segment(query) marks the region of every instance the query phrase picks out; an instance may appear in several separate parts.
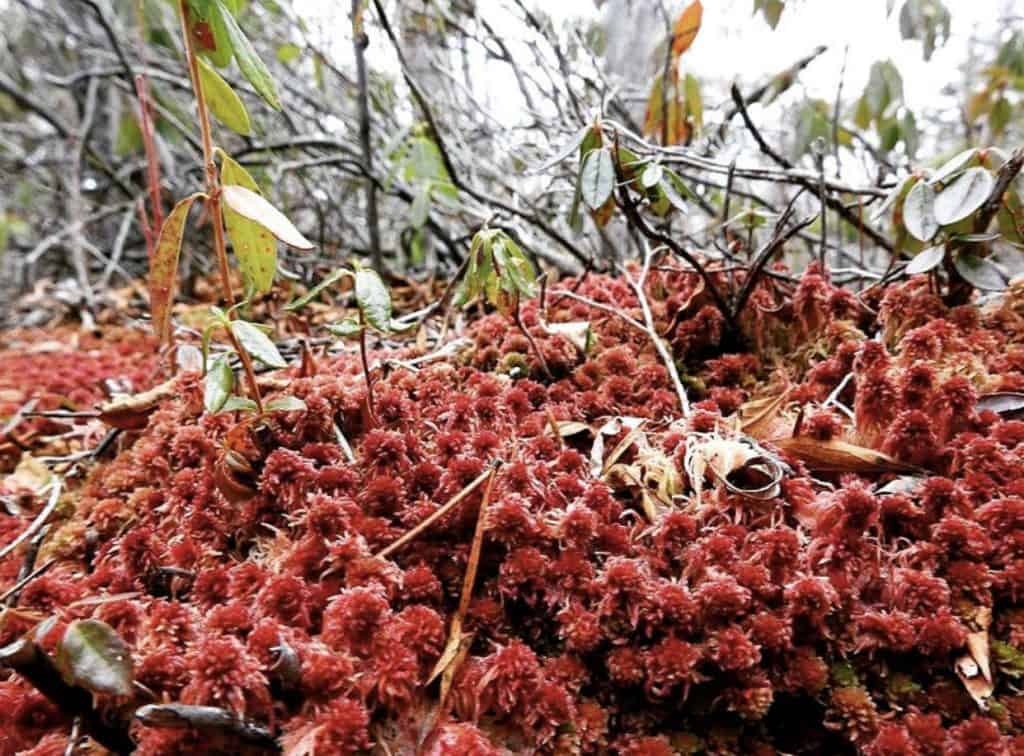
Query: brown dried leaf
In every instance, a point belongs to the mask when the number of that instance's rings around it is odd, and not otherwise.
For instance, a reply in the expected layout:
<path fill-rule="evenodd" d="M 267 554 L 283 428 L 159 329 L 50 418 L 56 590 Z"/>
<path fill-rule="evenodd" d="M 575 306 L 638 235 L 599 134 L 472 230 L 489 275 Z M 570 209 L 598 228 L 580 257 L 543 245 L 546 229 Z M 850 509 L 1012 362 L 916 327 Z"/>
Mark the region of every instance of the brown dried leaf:
<path fill-rule="evenodd" d="M 99 417 L 103 422 L 112 427 L 124 430 L 138 430 L 146 427 L 149 416 L 162 401 L 174 396 L 178 393 L 175 379 L 171 379 L 148 390 L 137 394 L 119 396 L 98 407 Z"/>
<path fill-rule="evenodd" d="M 955 662 L 955 670 L 971 697 L 982 710 L 988 710 L 988 702 L 994 691 L 994 685 L 991 671 L 988 629 L 968 634 L 967 643 L 968 653 L 961 656 Z"/>
<path fill-rule="evenodd" d="M 865 473 L 903 472 L 914 472 L 917 468 L 900 462 L 881 452 L 839 440 L 823 441 L 802 436 L 771 439 L 770 443 L 804 462 L 811 469 L 817 471 Z"/>
<path fill-rule="evenodd" d="M 772 425 L 787 401 L 789 393 L 788 388 L 775 397 L 767 397 L 747 402 L 739 408 L 741 432 L 754 438 L 764 439 L 771 430 Z"/>

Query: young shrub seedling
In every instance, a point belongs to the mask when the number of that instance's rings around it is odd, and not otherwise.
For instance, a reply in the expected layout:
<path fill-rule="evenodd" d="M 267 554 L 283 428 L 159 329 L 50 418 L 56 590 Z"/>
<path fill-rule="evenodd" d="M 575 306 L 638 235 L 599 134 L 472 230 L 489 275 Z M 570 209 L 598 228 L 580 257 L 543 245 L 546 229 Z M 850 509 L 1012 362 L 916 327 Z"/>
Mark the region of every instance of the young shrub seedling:
<path fill-rule="evenodd" d="M 537 296 L 537 276 L 532 264 L 513 239 L 500 229 L 482 229 L 474 237 L 463 277 L 456 290 L 453 301 L 454 306 L 461 307 L 481 297 L 504 314 L 513 316 L 516 325 L 526 338 L 545 375 L 550 378 L 552 374 L 534 339 L 522 322 L 520 310 L 521 298 Z"/>
<path fill-rule="evenodd" d="M 360 353 L 367 390 L 367 405 L 372 422 L 376 425 L 376 417 L 373 387 L 368 360 L 366 338 L 368 328 L 386 335 L 397 333 L 408 328 L 392 319 L 393 308 L 389 289 L 375 270 L 355 263 L 352 269 L 345 268 L 334 271 L 303 296 L 286 305 L 286 311 L 295 311 L 306 305 L 329 287 L 347 277 L 352 277 L 358 313 L 326 327 L 331 333 L 342 338 L 359 340 Z"/>
<path fill-rule="evenodd" d="M 183 35 L 185 55 L 196 100 L 206 188 L 179 201 L 163 225 L 150 266 L 149 286 L 154 327 L 162 343 L 171 342 L 171 308 L 180 251 L 189 210 L 196 199 L 203 199 L 212 223 L 214 248 L 221 281 L 222 297 L 229 309 L 223 317 L 226 335 L 240 358 L 247 375 L 251 400 L 262 411 L 261 401 L 249 354 L 274 367 L 285 366 L 275 348 L 273 358 L 265 347 L 271 342 L 253 323 L 235 327 L 235 300 L 231 285 L 225 233 L 231 241 L 247 291 L 265 293 L 272 287 L 276 266 L 276 244 L 278 240 L 293 248 L 307 250 L 314 247 L 289 220 L 261 196 L 254 178 L 213 142 L 210 112 L 231 129 L 243 135 L 251 131 L 250 117 L 243 102 L 216 70 L 235 61 L 243 75 L 272 109 L 281 109 L 272 78 L 235 19 L 241 5 L 240 0 L 179 0 L 178 9 Z M 215 160 L 218 154 L 222 160 L 219 171 Z"/>

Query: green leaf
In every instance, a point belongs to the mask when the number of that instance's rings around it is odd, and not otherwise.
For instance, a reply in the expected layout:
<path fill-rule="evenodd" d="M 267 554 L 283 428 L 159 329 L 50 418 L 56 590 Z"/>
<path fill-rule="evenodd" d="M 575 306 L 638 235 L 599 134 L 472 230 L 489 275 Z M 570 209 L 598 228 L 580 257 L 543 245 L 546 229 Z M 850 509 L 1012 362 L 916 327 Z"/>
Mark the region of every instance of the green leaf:
<path fill-rule="evenodd" d="M 917 254 L 905 267 L 904 272 L 908 275 L 915 275 L 927 272 L 937 267 L 943 261 L 945 254 L 945 248 L 941 245 L 928 248 Z"/>
<path fill-rule="evenodd" d="M 908 176 L 893 187 L 883 200 L 879 207 L 875 209 L 871 216 L 871 221 L 877 221 L 883 217 L 893 206 L 908 190 L 908 182 L 916 181 L 915 176 Z"/>
<path fill-rule="evenodd" d="M 209 368 L 204 380 L 204 405 L 207 412 L 216 413 L 221 409 L 233 390 L 235 381 L 235 377 L 230 365 L 229 355 L 223 354 L 216 358 Z"/>
<path fill-rule="evenodd" d="M 243 186 L 225 184 L 222 188 L 222 197 L 230 208 L 246 218 L 258 223 L 282 242 L 291 247 L 302 250 L 310 250 L 315 246 L 297 230 L 291 221 L 259 194 Z"/>
<path fill-rule="evenodd" d="M 967 170 L 958 178 L 941 191 L 935 200 L 934 207 L 935 218 L 939 224 L 944 226 L 952 224 L 967 217 L 981 207 L 993 189 L 995 181 L 991 173 L 982 167 L 975 167 Z"/>
<path fill-rule="evenodd" d="M 684 88 L 686 107 L 687 112 L 694 128 L 699 131 L 703 126 L 703 100 L 701 95 L 699 82 L 695 77 L 688 73 L 685 77 L 684 82 Z"/>
<path fill-rule="evenodd" d="M 244 349 L 251 355 L 269 367 L 278 368 L 285 368 L 287 364 L 269 337 L 254 324 L 241 320 L 231 321 L 231 329 L 234 335 Z"/>
<path fill-rule="evenodd" d="M 670 175 L 667 180 L 663 180 L 659 185 L 672 207 L 682 214 L 687 214 L 689 209 L 687 204 L 681 195 L 677 190 L 676 186 Z"/>
<path fill-rule="evenodd" d="M 279 62 L 283 64 L 288 64 L 299 58 L 302 53 L 302 48 L 295 44 L 291 43 L 287 43 L 277 47 L 276 56 Z"/>
<path fill-rule="evenodd" d="M 130 648 L 112 627 L 101 621 L 92 619 L 74 621 L 68 625 L 58 647 L 56 659 L 57 665 L 65 679 L 70 685 L 78 685 L 96 693 L 103 693 L 119 696 L 130 696 L 132 692 L 133 672 Z"/>
<path fill-rule="evenodd" d="M 410 207 L 410 222 L 414 228 L 420 228 L 425 225 L 429 217 L 431 202 L 431 184 L 425 183 L 420 188 L 413 200 Z"/>
<path fill-rule="evenodd" d="M 935 218 L 934 207 L 936 194 L 934 190 L 926 181 L 920 181 L 914 185 L 905 198 L 903 206 L 903 219 L 905 228 L 916 239 L 926 242 L 932 239 L 939 229 L 939 225 Z"/>
<path fill-rule="evenodd" d="M 353 338 L 359 336 L 364 327 L 355 316 L 350 316 L 335 324 L 330 324 L 326 326 L 327 330 L 334 335 L 344 338 Z"/>
<path fill-rule="evenodd" d="M 989 116 L 989 125 L 994 135 L 999 136 L 1003 134 L 1013 115 L 1013 109 L 1008 100 L 1004 97 L 1000 97 L 995 103 Z"/>
<path fill-rule="evenodd" d="M 1024 243 L 1024 205 L 1019 194 L 1011 187 L 1004 195 L 997 216 L 998 227 L 1003 236 L 1012 243 L 1019 244 Z"/>
<path fill-rule="evenodd" d="M 514 292 L 526 297 L 532 297 L 536 295 L 536 273 L 530 261 L 516 243 L 502 232 L 502 249 L 505 260 L 505 268 L 513 286 Z"/>
<path fill-rule="evenodd" d="M 161 229 L 154 254 L 150 262 L 149 285 L 151 314 L 155 333 L 163 344 L 170 341 L 171 309 L 173 293 L 177 280 L 177 271 L 181 245 L 188 213 L 193 203 L 202 194 L 196 193 L 179 201 L 165 220 Z"/>
<path fill-rule="evenodd" d="M 281 104 L 277 94 L 275 85 L 268 69 L 259 57 L 251 43 L 242 31 L 222 0 L 215 0 L 212 8 L 211 18 L 218 18 L 223 23 L 235 57 L 242 73 L 262 98 L 275 110 L 281 110 Z"/>
<path fill-rule="evenodd" d="M 289 395 L 276 398 L 266 403 L 264 406 L 265 411 L 282 411 L 286 412 L 299 411 L 307 409 L 307 405 L 302 399 Z"/>
<path fill-rule="evenodd" d="M 129 111 L 121 116 L 115 140 L 114 151 L 116 155 L 123 156 L 141 151 L 143 147 L 143 137 L 135 115 Z"/>
<path fill-rule="evenodd" d="M 277 266 L 277 246 L 274 236 L 261 224 L 242 215 L 225 202 L 221 205 L 227 232 L 244 278 L 251 283 L 257 291 L 266 292 L 271 290 Z M 221 180 L 224 184 L 240 186 L 254 193 L 260 192 L 257 183 L 244 168 L 229 156 L 222 154 Z"/>
<path fill-rule="evenodd" d="M 237 133 L 243 135 L 249 135 L 251 131 L 251 124 L 249 115 L 242 101 L 226 81 L 208 64 L 203 59 L 199 57 L 199 73 L 203 94 L 213 114 L 225 125 Z"/>
<path fill-rule="evenodd" d="M 1007 287 L 1003 277 L 995 265 L 988 260 L 968 252 L 961 252 L 954 257 L 954 265 L 959 274 L 969 283 L 979 290 L 992 291 L 1002 291 Z"/>
<path fill-rule="evenodd" d="M 331 273 L 314 286 L 304 295 L 285 305 L 284 309 L 287 311 L 294 311 L 303 307 L 314 299 L 323 291 L 347 275 L 351 275 L 351 272 L 345 269 L 339 269 Z"/>
<path fill-rule="evenodd" d="M 602 207 L 611 195 L 615 182 L 615 172 L 611 153 L 607 148 L 602 148 L 591 151 L 584 160 L 580 178 L 581 195 L 587 207 L 594 211 Z"/>
<path fill-rule="evenodd" d="M 545 172 L 556 165 L 560 163 L 572 155 L 591 131 L 591 126 L 585 126 L 576 133 L 563 148 L 556 153 L 556 155 L 540 166 L 529 172 L 532 174 L 536 174 Z"/>
<path fill-rule="evenodd" d="M 949 182 L 948 180 L 961 173 L 978 157 L 978 150 L 975 148 L 971 148 L 958 154 L 949 160 L 936 170 L 928 181 L 933 184 Z"/>
<path fill-rule="evenodd" d="M 255 401 L 247 397 L 235 395 L 229 397 L 222 407 L 222 411 L 226 412 L 231 411 L 254 411 L 258 410 L 258 406 Z"/>
<path fill-rule="evenodd" d="M 387 333 L 390 325 L 392 310 L 392 306 L 389 291 L 376 271 L 369 269 L 360 269 L 355 272 L 355 294 L 358 306 L 366 323 L 382 332 Z"/>
<path fill-rule="evenodd" d="M 655 186 L 661 181 L 664 171 L 661 164 L 655 162 L 648 165 L 644 170 L 641 176 L 641 183 L 644 188 L 648 189 Z"/>
<path fill-rule="evenodd" d="M 210 12 L 210 3 L 206 2 L 207 7 L 201 15 L 208 20 L 210 31 L 213 38 L 215 49 L 203 51 L 203 55 L 208 58 L 217 68 L 224 68 L 229 65 L 233 57 L 232 45 L 226 24 L 219 14 Z M 237 13 L 237 9 L 233 9 L 233 13 Z"/>

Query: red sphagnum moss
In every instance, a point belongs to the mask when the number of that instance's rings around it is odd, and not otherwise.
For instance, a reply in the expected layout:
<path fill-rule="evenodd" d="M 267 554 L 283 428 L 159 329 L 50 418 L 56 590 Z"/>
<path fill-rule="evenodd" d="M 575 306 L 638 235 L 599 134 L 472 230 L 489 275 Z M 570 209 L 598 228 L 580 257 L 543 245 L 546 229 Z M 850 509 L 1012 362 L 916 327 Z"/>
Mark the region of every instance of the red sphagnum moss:
<path fill-rule="evenodd" d="M 189 373 L 114 458 L 94 469 L 42 550 L 59 564 L 29 584 L 0 627 L 0 642 L 11 642 L 41 617 L 101 619 L 116 629 L 131 647 L 139 686 L 132 701 L 99 697 L 103 712 L 123 716 L 145 703 L 172 701 L 221 706 L 267 725 L 285 744 L 319 754 L 382 752 L 444 754 L 558 753 L 619 754 L 739 753 L 1024 754 L 1024 699 L 1014 684 L 1024 667 L 1024 424 L 983 408 L 979 395 L 1024 387 L 1024 307 L 1017 291 L 998 308 L 944 308 L 922 278 L 854 299 L 812 266 L 780 307 L 769 282 L 757 286 L 743 320 L 752 351 L 723 355 L 724 319 L 687 273 L 653 272 L 648 283 L 653 314 L 682 368 L 694 411 L 683 420 L 669 374 L 644 333 L 608 311 L 559 295 L 573 280 L 550 289 L 544 319 L 535 300 L 523 304 L 522 315 L 553 377 L 545 378 L 523 333 L 501 314 L 488 314 L 467 327 L 473 349 L 412 369 L 395 362 L 375 379 L 377 427 L 369 428 L 358 357 L 324 359 L 312 378 L 282 371 L 306 410 L 272 413 L 258 424 L 236 413 L 203 414 L 200 379 Z M 907 467 L 822 469 L 804 455 L 789 454 L 777 490 L 754 498 L 708 474 L 698 504 L 684 461 L 703 433 L 732 438 L 742 404 L 787 393 L 757 434 L 765 449 L 797 430 L 810 444 L 844 443 L 880 451 Z M 152 382 L 151 342 L 88 342 L 66 351 L 9 350 L 0 361 L 1 417 L 35 395 L 43 408 L 94 403 L 103 377 L 128 376 L 137 390 Z M 500 459 L 475 586 L 463 629 L 472 638 L 442 712 L 433 712 L 438 688 L 425 684 L 442 652 L 459 598 L 483 486 L 386 559 L 375 556 L 458 493 Z M 0 753 L 61 753 L 70 726 L 55 707 L 13 673 L 0 676 Z M 988 634 L 994 692 L 980 708 L 957 677 L 956 662 L 975 633 Z M 233 752 L 196 732 L 133 726 L 140 754 Z M 577 293 L 639 319 L 639 302 L 623 280 L 589 275 Z M 638 482 L 606 469 L 605 460 L 633 432 L 616 462 L 677 479 L 667 501 L 656 494 L 661 476 Z M 545 329 L 543 322 L 591 321 L 594 345 L 586 358 L 570 341 Z M 623 423 L 602 436 L 604 457 L 592 457 L 594 438 L 608 417 L 644 418 L 638 433 Z M 0 514 L 0 547 L 19 535 L 30 514 Z M 0 562 L 2 586 L 14 583 L 23 557 L 17 551 Z M 244 456 L 252 470 L 224 473 L 224 449 Z M 556 438 L 553 423 L 586 421 L 592 430 Z M 352 463 L 337 442 L 336 424 L 356 452 Z M 415 356 L 406 349 L 371 354 L 371 358 Z"/>

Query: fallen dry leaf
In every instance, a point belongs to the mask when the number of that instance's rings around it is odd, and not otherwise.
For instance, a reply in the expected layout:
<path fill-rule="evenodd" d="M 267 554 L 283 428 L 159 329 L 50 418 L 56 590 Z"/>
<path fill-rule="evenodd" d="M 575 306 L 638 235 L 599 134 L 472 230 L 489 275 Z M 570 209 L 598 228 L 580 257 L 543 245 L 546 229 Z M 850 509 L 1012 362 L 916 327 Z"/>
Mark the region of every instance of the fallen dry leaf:
<path fill-rule="evenodd" d="M 139 430 L 145 428 L 150 414 L 156 409 L 161 402 L 177 394 L 177 381 L 173 378 L 146 391 L 136 394 L 118 396 L 97 408 L 101 420 L 109 426 L 124 430 Z"/>
<path fill-rule="evenodd" d="M 903 472 L 915 472 L 917 468 L 900 462 L 889 456 L 873 449 L 838 440 L 823 441 L 803 436 L 770 439 L 769 442 L 781 450 L 798 458 L 814 471 L 868 473 Z"/>

